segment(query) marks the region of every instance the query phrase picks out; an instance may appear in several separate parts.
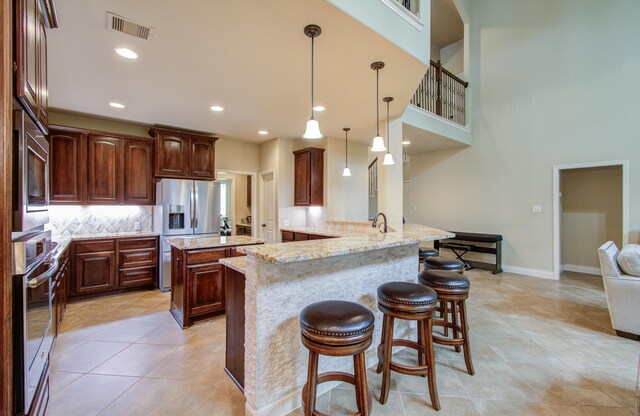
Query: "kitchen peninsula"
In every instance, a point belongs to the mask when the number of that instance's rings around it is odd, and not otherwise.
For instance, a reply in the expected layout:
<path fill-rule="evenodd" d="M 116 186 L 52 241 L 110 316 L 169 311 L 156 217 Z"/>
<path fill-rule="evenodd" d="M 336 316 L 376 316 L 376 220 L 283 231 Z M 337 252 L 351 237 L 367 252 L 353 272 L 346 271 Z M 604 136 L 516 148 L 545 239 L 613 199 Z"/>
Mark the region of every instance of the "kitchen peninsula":
<path fill-rule="evenodd" d="M 225 310 L 225 279 L 224 268 L 220 263 L 220 259 L 241 256 L 237 249 L 242 246 L 262 244 L 263 240 L 247 236 L 221 237 L 177 237 L 165 239 L 171 246 L 171 295 L 170 312 L 182 328 L 187 328 L 196 320 L 223 314 Z"/>
<path fill-rule="evenodd" d="M 228 304 L 235 306 L 227 308 L 227 346 L 226 369 L 239 386 L 244 389 L 247 415 L 283 415 L 300 406 L 300 391 L 306 380 L 308 352 L 301 344 L 298 316 L 303 307 L 316 301 L 336 299 L 358 302 L 371 310 L 376 316 L 374 339 L 379 339 L 382 327 L 380 314 L 377 309 L 376 290 L 380 284 L 390 281 L 414 281 L 418 268 L 418 243 L 454 237 L 449 232 L 414 224 L 391 226 L 386 234 L 364 222 L 327 221 L 322 227 L 282 229 L 283 233 L 306 234 L 316 238 L 278 244 L 238 247 L 236 251 L 246 254 L 246 258 L 230 258 L 219 260 L 226 267 Z M 352 362 L 349 356 L 330 360 L 321 360 L 319 371 L 351 371 Z M 373 345 L 367 353 L 369 365 L 373 364 L 375 354 Z M 408 330 L 409 326 L 400 324 L 396 326 L 398 335 Z M 330 388 L 330 385 L 321 385 L 318 390 Z"/>

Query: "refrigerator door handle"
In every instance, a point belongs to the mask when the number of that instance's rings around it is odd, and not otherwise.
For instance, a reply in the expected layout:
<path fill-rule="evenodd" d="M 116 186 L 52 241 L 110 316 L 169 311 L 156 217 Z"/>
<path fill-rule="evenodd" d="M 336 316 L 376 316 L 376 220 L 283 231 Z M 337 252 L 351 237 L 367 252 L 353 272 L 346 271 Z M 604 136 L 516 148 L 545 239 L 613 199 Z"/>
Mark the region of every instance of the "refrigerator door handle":
<path fill-rule="evenodd" d="M 191 228 L 196 228 L 195 221 L 195 209 L 196 211 L 195 202 L 195 194 L 196 190 L 195 188 L 195 184 L 192 184 L 191 191 L 190 190 L 191 209 L 190 216 L 191 224 Z"/>
<path fill-rule="evenodd" d="M 193 228 L 198 228 L 198 211 L 197 213 L 198 205 L 198 193 L 196 188 L 196 192 L 194 192 L 195 199 L 194 202 L 194 210 L 195 222 Z M 194 184 L 194 188 L 195 190 L 195 186 Z"/>

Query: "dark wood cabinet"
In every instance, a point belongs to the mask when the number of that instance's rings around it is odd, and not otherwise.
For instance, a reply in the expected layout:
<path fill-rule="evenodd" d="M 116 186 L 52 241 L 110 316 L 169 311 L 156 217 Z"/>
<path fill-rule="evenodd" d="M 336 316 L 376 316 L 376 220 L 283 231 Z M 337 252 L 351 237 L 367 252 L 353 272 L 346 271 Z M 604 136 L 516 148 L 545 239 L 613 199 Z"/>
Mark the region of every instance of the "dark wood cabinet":
<path fill-rule="evenodd" d="M 156 139 L 155 160 L 155 176 L 161 178 L 171 178 L 205 180 L 215 180 L 215 143 L 217 138 L 182 131 L 172 130 L 156 127 L 149 129 L 149 134 Z"/>
<path fill-rule="evenodd" d="M 48 131 L 48 86 L 47 63 L 47 28 L 58 27 L 52 0 L 17 0 L 15 4 L 16 10 L 15 15 L 16 19 L 15 26 L 15 78 L 16 96 L 45 135 Z"/>
<path fill-rule="evenodd" d="M 81 179 L 87 175 L 83 172 L 86 167 L 84 152 L 84 136 L 79 132 L 58 131 L 51 129 L 49 137 L 50 149 L 49 153 L 50 163 L 50 201 L 52 204 L 59 203 L 70 203 L 77 204 L 82 203 L 85 199 L 83 195 L 83 185 L 85 182 Z"/>
<path fill-rule="evenodd" d="M 125 139 L 124 147 L 124 202 L 129 204 L 152 205 L 155 203 L 155 189 L 153 177 L 153 143 L 146 140 Z"/>
<path fill-rule="evenodd" d="M 224 309 L 224 267 L 218 263 L 212 263 L 212 264 L 189 266 L 187 268 L 188 289 L 190 293 L 189 311 L 190 315 L 198 315 L 218 311 Z"/>
<path fill-rule="evenodd" d="M 312 234 L 299 232 L 295 232 L 282 230 L 281 232 L 282 242 L 290 242 L 299 241 L 316 240 L 333 238 L 335 237 L 321 235 L 317 234 Z"/>
<path fill-rule="evenodd" d="M 123 184 L 124 180 L 122 161 L 123 141 L 119 138 L 110 137 L 99 135 L 89 134 L 87 139 L 88 149 L 87 177 L 88 183 L 87 190 L 88 196 L 87 201 L 90 203 L 97 203 L 116 204 L 124 200 Z"/>
<path fill-rule="evenodd" d="M 244 274 L 229 267 L 225 267 L 226 332 L 225 369 L 235 383 L 244 391 L 244 363 L 245 341 L 245 294 L 246 278 Z"/>
<path fill-rule="evenodd" d="M 55 337 L 60 332 L 60 328 L 64 314 L 65 314 L 68 295 L 68 285 L 70 273 L 70 268 L 69 249 L 67 248 L 61 255 L 58 260 L 59 268 L 52 282 L 52 324 Z"/>
<path fill-rule="evenodd" d="M 252 227 L 251 225 L 243 224 L 236 224 L 236 235 L 244 235 L 251 236 L 252 234 Z"/>
<path fill-rule="evenodd" d="M 157 269 L 158 255 L 158 237 L 142 237 L 138 238 L 130 238 L 78 241 L 73 243 L 74 276 L 67 279 L 74 281 L 69 295 L 76 296 L 104 293 L 119 290 L 146 287 L 152 289 L 157 287 L 158 273 Z"/>
<path fill-rule="evenodd" d="M 307 148 L 294 152 L 294 206 L 300 206 L 323 205 L 324 201 L 324 149 L 314 148 Z"/>
<path fill-rule="evenodd" d="M 155 190 L 153 174 L 154 164 L 154 141 L 150 139 L 60 126 L 56 126 L 51 129 L 49 137 L 50 145 L 50 200 L 52 204 L 110 204 L 155 205 Z"/>
<path fill-rule="evenodd" d="M 252 177 L 253 176 L 249 175 L 247 177 L 247 206 L 250 207 L 252 206 Z"/>

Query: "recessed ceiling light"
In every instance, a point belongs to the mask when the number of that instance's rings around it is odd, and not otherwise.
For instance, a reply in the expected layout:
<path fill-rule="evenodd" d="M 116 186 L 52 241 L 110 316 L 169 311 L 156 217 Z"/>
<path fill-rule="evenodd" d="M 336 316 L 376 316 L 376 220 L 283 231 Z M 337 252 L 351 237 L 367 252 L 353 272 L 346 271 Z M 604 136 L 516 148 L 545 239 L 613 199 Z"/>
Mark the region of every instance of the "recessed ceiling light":
<path fill-rule="evenodd" d="M 267 135 L 268 133 L 268 131 L 266 130 L 260 130 L 259 129 L 258 134 L 263 135 Z"/>
<path fill-rule="evenodd" d="M 122 109 L 126 107 L 122 104 L 117 102 L 110 102 L 109 105 L 114 108 Z"/>
<path fill-rule="evenodd" d="M 136 59 L 138 58 L 138 54 L 131 50 L 132 49 L 124 48 L 116 48 L 115 50 L 117 54 L 125 58 L 130 59 Z"/>
<path fill-rule="evenodd" d="M 216 105 L 212 106 L 211 105 L 210 109 L 215 112 L 221 112 L 225 109 L 223 107 Z"/>
<path fill-rule="evenodd" d="M 412 143 L 409 141 L 402 141 L 403 146 L 404 145 L 408 145 Z"/>
<path fill-rule="evenodd" d="M 321 112 L 325 111 L 325 107 L 321 105 L 317 105 L 312 109 L 315 111 Z"/>

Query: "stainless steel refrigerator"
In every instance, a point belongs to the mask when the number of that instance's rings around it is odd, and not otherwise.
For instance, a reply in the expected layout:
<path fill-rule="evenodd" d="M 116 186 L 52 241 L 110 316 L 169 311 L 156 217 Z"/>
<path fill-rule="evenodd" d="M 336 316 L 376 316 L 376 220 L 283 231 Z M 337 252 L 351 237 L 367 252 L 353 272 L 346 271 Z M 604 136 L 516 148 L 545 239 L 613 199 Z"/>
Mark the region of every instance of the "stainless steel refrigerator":
<path fill-rule="evenodd" d="M 174 236 L 187 237 L 220 236 L 220 185 L 214 181 L 202 181 L 171 179 L 162 179 L 156 186 L 156 204 L 153 215 L 154 231 L 161 233 L 161 239 L 162 253 L 159 273 L 160 279 L 159 286 L 162 291 L 170 290 L 171 284 L 171 248 L 164 238 Z"/>

